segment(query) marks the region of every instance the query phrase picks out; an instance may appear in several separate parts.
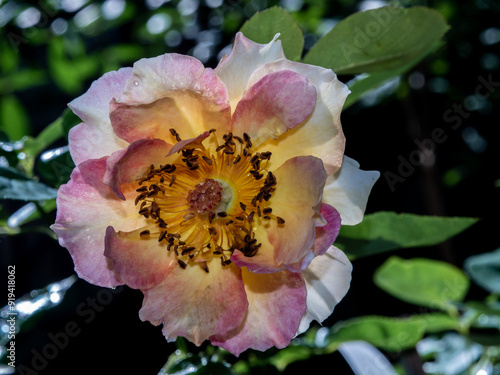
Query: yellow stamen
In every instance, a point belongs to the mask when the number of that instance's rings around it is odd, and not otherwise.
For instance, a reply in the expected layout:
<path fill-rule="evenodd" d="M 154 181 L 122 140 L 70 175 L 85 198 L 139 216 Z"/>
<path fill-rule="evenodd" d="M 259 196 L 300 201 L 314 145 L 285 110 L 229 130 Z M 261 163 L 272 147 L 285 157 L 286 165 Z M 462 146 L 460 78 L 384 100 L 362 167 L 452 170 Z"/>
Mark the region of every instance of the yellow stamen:
<path fill-rule="evenodd" d="M 224 143 L 219 143 L 212 130 L 215 139 L 215 146 L 206 148 L 201 145 L 181 150 L 182 155 L 181 162 L 157 166 L 151 165 L 144 177 L 137 180 L 138 187 L 135 205 L 140 204 L 139 213 L 150 221 L 148 229 L 141 232 L 141 238 L 147 239 L 156 235 L 159 242 L 165 246 L 167 251 L 174 251 L 181 269 L 196 264 L 209 273 L 208 263 L 215 257 L 219 257 L 222 267 L 228 266 L 231 262 L 230 257 L 237 248 L 247 257 L 252 257 L 257 253 L 261 245 L 255 237 L 254 226 L 261 220 L 275 219 L 282 226 L 285 220 L 274 215 L 267 203 L 275 190 L 277 182 L 273 174 L 262 167 L 271 158 L 271 152 L 251 153 L 252 143 L 250 137 L 245 132 L 242 138 L 229 133 L 222 137 Z M 170 129 L 171 134 L 180 142 L 180 136 L 175 129 Z"/>

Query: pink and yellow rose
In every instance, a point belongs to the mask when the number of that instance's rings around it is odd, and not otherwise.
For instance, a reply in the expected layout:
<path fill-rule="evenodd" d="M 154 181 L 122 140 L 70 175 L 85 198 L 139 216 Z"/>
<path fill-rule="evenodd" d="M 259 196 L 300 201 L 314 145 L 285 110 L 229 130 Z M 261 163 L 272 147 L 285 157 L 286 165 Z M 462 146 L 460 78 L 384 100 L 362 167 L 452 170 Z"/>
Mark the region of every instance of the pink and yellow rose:
<path fill-rule="evenodd" d="M 96 285 L 111 287 L 125 284 L 142 291 L 145 297 L 139 316 L 155 325 L 163 324 L 163 333 L 170 342 L 180 335 L 199 345 L 206 340 L 237 355 L 249 348 L 260 350 L 286 347 L 294 336 L 306 330 L 312 320 L 324 321 L 349 289 L 352 266 L 343 253 L 333 246 L 341 224 L 352 225 L 361 222 L 369 193 L 380 173 L 360 170 L 357 162 L 343 155 L 345 141 L 339 117 L 348 91 L 331 70 L 286 60 L 278 38 L 265 45 L 252 42 L 239 33 L 232 51 L 215 69 L 206 68 L 195 58 L 174 53 L 137 61 L 133 67 L 108 73 L 93 83 L 87 92 L 68 105 L 83 121 L 69 133 L 69 148 L 76 166 L 68 183 L 59 189 L 57 219 L 52 228 L 58 235 L 60 244 L 70 251 L 78 276 Z"/>

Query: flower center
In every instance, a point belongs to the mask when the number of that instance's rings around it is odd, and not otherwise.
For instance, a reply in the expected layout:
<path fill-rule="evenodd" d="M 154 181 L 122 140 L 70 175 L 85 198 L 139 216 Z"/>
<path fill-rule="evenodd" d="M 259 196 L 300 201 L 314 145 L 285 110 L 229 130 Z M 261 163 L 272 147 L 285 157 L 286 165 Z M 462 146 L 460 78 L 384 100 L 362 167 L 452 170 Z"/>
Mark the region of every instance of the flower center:
<path fill-rule="evenodd" d="M 194 190 L 190 190 L 188 194 L 187 200 L 190 206 L 190 210 L 195 212 L 199 214 L 205 214 L 213 212 L 222 200 L 222 196 L 223 188 L 220 183 L 213 179 L 205 179 L 205 181 L 200 183 L 195 186 Z"/>
<path fill-rule="evenodd" d="M 228 266 L 234 250 L 239 249 L 245 256 L 252 257 L 257 253 L 261 245 L 255 237 L 254 226 L 265 225 L 265 221 L 276 220 L 279 226 L 286 222 L 272 213 L 269 201 L 276 187 L 277 181 L 273 173 L 266 170 L 267 163 L 271 156 L 271 152 L 251 153 L 252 143 L 249 136 L 245 133 L 241 138 L 230 133 L 223 136 L 223 144 L 219 143 L 212 130 L 213 143 L 206 148 L 201 144 L 181 150 L 176 162 L 172 164 L 151 166 L 144 176 L 138 180 L 137 197 L 135 202 L 139 207 L 139 214 L 148 219 L 149 225 L 140 232 L 141 238 L 148 239 L 152 236 L 157 236 L 158 241 L 169 251 L 173 251 L 181 268 L 198 265 L 208 272 L 208 263 L 218 256 L 223 267 Z M 180 135 L 172 128 L 171 134 L 180 142 Z"/>

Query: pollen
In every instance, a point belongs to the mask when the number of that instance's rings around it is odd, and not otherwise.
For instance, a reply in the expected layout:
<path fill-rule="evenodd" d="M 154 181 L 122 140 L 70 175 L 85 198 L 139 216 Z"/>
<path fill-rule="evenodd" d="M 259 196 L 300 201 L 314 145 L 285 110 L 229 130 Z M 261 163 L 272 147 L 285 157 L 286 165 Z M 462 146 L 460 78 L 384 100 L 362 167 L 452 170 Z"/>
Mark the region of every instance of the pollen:
<path fill-rule="evenodd" d="M 208 273 L 214 259 L 219 258 L 218 264 L 224 268 L 231 264 L 230 258 L 235 250 L 239 250 L 247 257 L 255 256 L 261 247 L 259 239 L 255 237 L 255 229 L 257 225 L 267 225 L 269 220 L 275 220 L 281 227 L 285 223 L 284 219 L 274 215 L 269 203 L 277 184 L 276 177 L 266 168 L 271 156 L 271 152 L 261 152 L 253 153 L 251 139 L 245 132 L 241 137 L 230 133 L 224 134 L 220 140 L 212 130 L 210 137 L 210 145 L 206 147 L 201 144 L 189 149 L 189 144 L 170 160 L 175 160 L 172 164 L 151 166 L 137 182 L 136 190 L 138 194 L 135 201 L 139 214 L 148 220 L 148 225 L 140 230 L 141 240 L 155 239 L 177 258 L 177 262 L 182 269 L 196 265 Z M 174 128 L 170 132 L 174 141 L 180 142 L 181 136 Z"/>
<path fill-rule="evenodd" d="M 205 179 L 205 181 L 200 183 L 194 187 L 196 188 L 189 191 L 187 199 L 188 203 L 190 206 L 190 210 L 194 211 L 200 214 L 205 214 L 214 211 L 219 204 L 222 199 L 223 188 L 220 183 L 212 179 Z"/>

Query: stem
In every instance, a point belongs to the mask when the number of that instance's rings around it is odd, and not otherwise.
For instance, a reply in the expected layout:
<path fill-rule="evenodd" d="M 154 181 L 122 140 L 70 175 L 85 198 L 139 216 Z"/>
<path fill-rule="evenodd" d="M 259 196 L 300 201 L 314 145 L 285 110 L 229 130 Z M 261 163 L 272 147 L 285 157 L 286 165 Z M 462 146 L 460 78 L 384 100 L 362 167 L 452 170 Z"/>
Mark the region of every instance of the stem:
<path fill-rule="evenodd" d="M 63 127 L 63 120 L 64 112 L 63 115 L 55 120 L 50 124 L 34 139 L 34 143 L 31 150 L 31 156 L 34 158 L 42 151 L 51 144 L 63 136 L 64 132 Z"/>
<path fill-rule="evenodd" d="M 182 337 L 178 337 L 176 341 L 176 345 L 179 350 L 184 354 L 189 352 L 188 344 L 187 343 L 186 339 Z"/>

